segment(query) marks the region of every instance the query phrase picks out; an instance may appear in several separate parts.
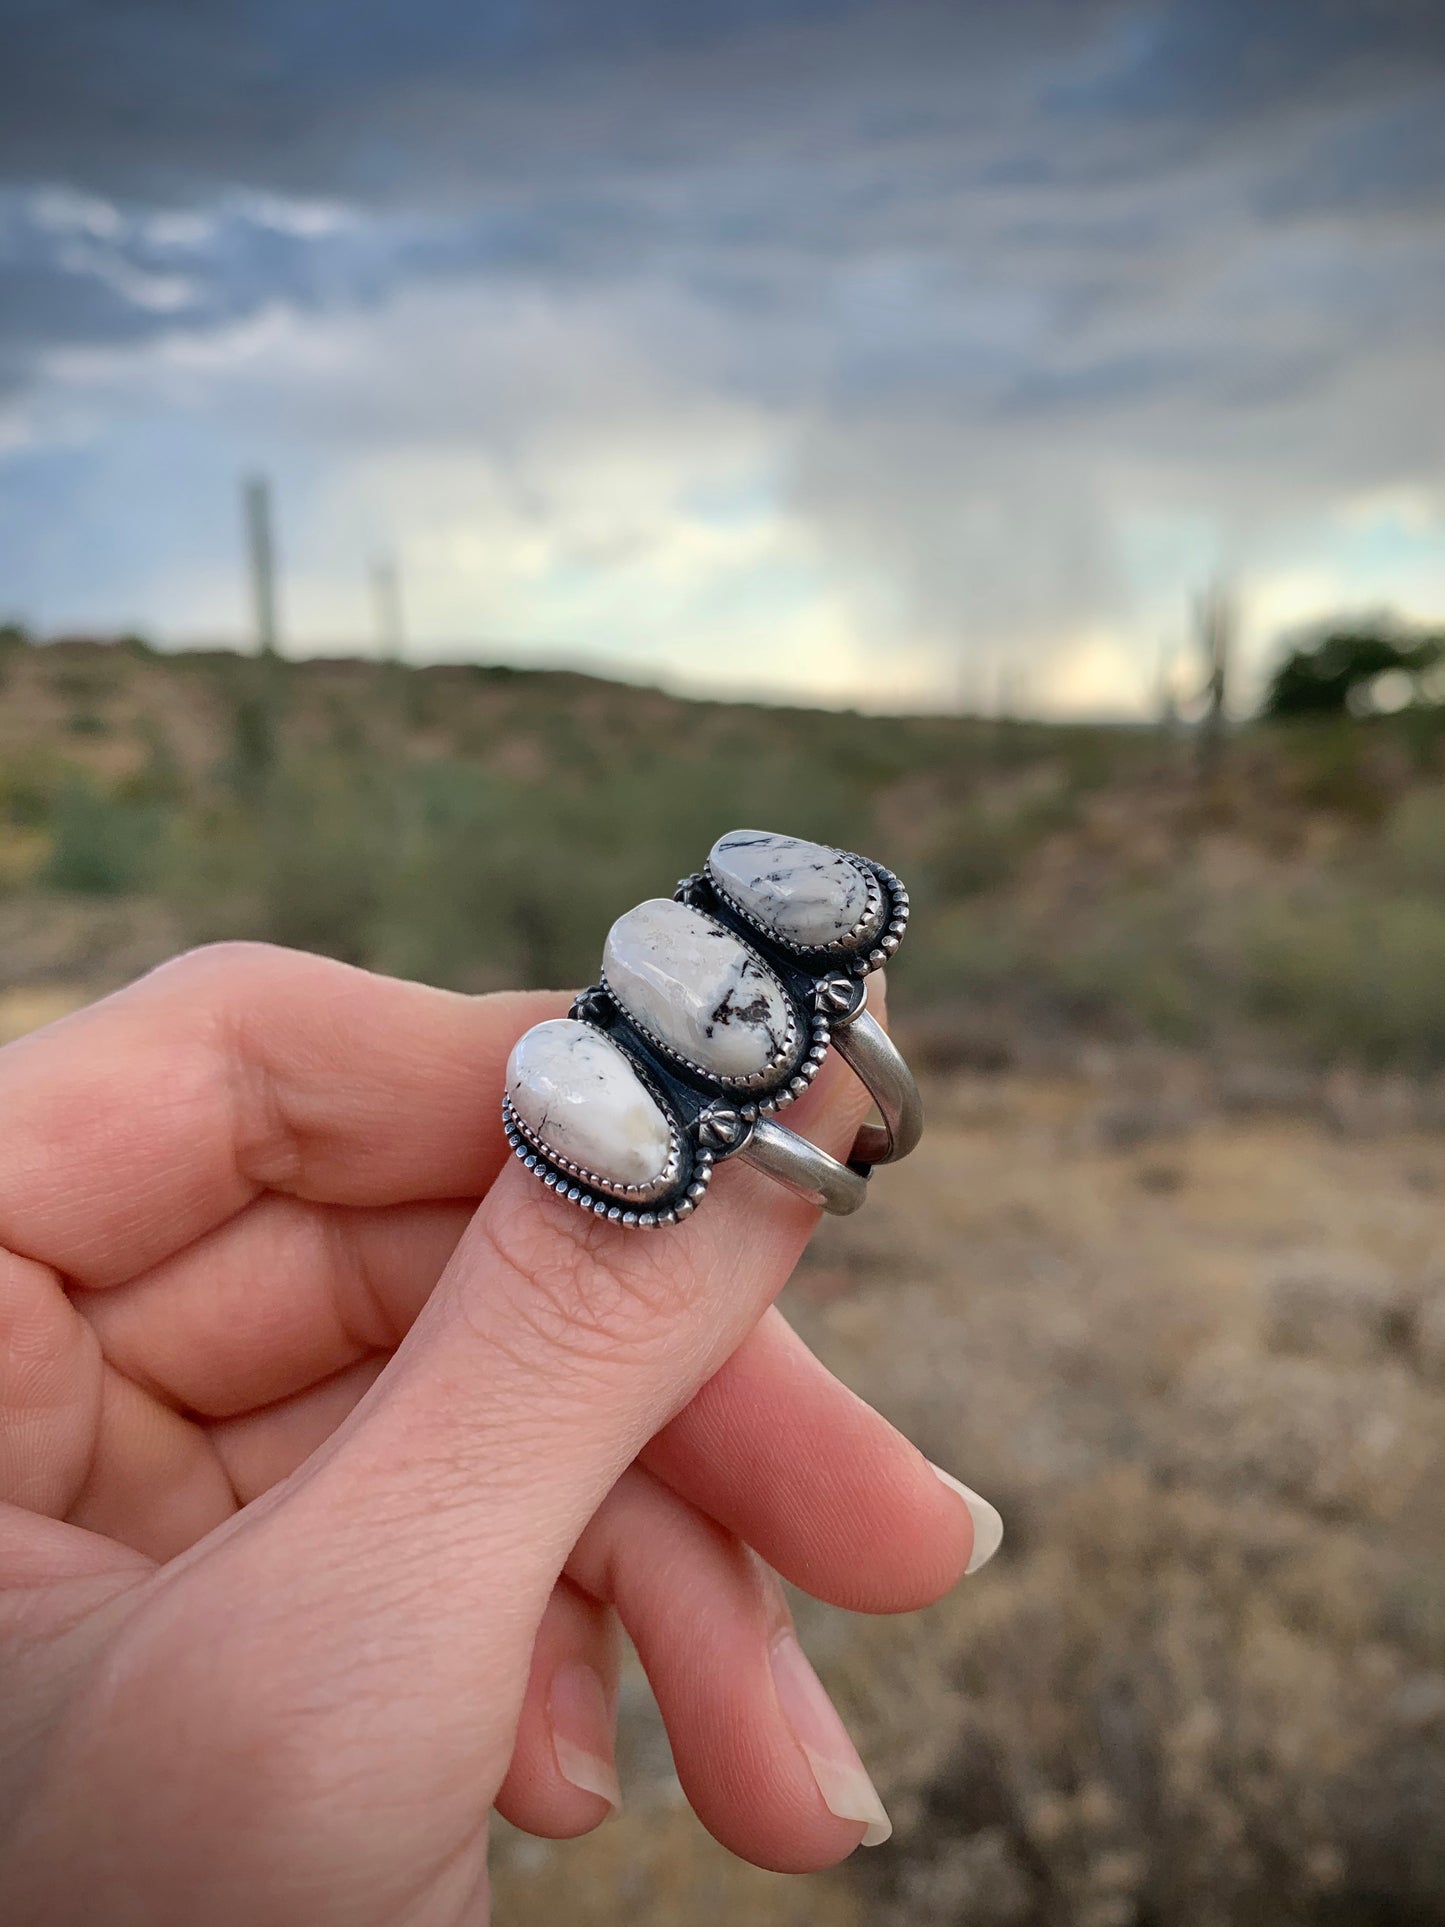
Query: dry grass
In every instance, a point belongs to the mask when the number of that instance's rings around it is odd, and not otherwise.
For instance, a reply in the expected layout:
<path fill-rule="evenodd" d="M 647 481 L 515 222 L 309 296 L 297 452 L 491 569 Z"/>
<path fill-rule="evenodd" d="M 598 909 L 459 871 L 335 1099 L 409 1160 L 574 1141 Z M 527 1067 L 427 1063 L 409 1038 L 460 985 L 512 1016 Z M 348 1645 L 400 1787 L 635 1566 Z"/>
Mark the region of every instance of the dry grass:
<path fill-rule="evenodd" d="M 676 1807 L 648 1714 L 634 1694 L 628 1718 L 633 1812 L 588 1843 L 499 1851 L 498 1919 L 531 1927 L 580 1913 L 587 1923 L 802 1920 L 838 1927 L 1233 1927 L 1236 1923 L 1419 1927 L 1445 1918 L 1445 1497 L 1445 1392 L 1437 1375 L 1445 1142 L 1426 1133 L 1347 1138 L 1325 1125 L 1200 1113 L 1190 1125 L 1121 1150 L 1100 1122 L 1119 1101 L 1108 1087 L 1005 1079 L 962 1079 L 934 1093 L 935 1128 L 910 1164 L 883 1176 L 868 1215 L 824 1230 L 790 1292 L 790 1312 L 825 1358 L 935 1457 L 999 1500 L 1010 1531 L 996 1563 L 933 1611 L 905 1621 L 857 1621 L 802 1603 L 804 1631 L 874 1770 L 898 1826 L 893 1844 L 828 1876 L 787 1884 L 728 1865 Z"/>
<path fill-rule="evenodd" d="M 667 885 L 724 829 L 749 819 L 871 850 L 908 875 L 926 937 L 899 956 L 897 981 L 946 1058 L 1030 1063 L 1041 1042 L 1165 1040 L 1273 1074 L 1350 1063 L 1424 1080 L 1445 1071 L 1445 706 L 1359 726 L 1245 730 L 1207 791 L 1188 740 L 1119 729 L 1066 729 L 956 717 L 878 718 L 686 702 L 577 676 L 333 661 L 265 665 L 225 655 L 164 657 L 133 647 L 78 642 L 0 650 L 0 989 L 50 983 L 45 938 L 64 917 L 81 925 L 58 970 L 98 990 L 180 942 L 262 936 L 466 989 L 579 980 L 590 972 L 615 906 Z"/>
<path fill-rule="evenodd" d="M 521 1927 L 802 1927 L 1445 1927 L 1445 709 L 1373 727 L 1246 733 L 1205 795 L 1185 744 L 1119 732 L 729 709 L 585 681 L 450 668 L 408 674 L 352 663 L 283 666 L 263 689 L 253 664 L 80 646 L 10 650 L 0 663 L 0 1040 L 209 935 L 269 936 L 473 990 L 501 981 L 584 981 L 615 910 L 691 868 L 717 831 L 749 818 L 873 850 L 916 883 L 918 923 L 895 976 L 912 1056 L 935 1070 L 930 1136 L 856 1220 L 824 1231 L 789 1294 L 792 1316 L 826 1360 L 938 1460 L 999 1501 L 1010 1531 L 993 1568 L 911 1622 L 854 1622 L 802 1604 L 808 1642 L 851 1717 L 898 1825 L 894 1844 L 826 1878 L 780 1881 L 730 1861 L 681 1810 L 656 1722 L 633 1681 L 622 1735 L 631 1811 L 587 1842 L 552 1848 L 502 1833 L 497 1852 L 498 1920 Z M 514 949 L 488 954 L 479 933 L 503 931 Z"/>

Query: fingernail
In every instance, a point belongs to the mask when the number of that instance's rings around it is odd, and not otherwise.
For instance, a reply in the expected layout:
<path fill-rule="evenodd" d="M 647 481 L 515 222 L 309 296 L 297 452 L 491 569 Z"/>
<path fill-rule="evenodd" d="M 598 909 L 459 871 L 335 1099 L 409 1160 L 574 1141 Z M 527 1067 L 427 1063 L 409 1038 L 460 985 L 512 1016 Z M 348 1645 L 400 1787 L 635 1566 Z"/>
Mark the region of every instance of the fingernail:
<path fill-rule="evenodd" d="M 930 1467 L 943 1484 L 959 1496 L 967 1506 L 973 1522 L 973 1546 L 965 1572 L 970 1575 L 980 1570 L 996 1553 L 1005 1534 L 1002 1516 L 992 1504 L 930 1461 Z"/>
<path fill-rule="evenodd" d="M 864 1824 L 862 1846 L 882 1845 L 891 1836 L 892 1824 L 838 1713 L 791 1629 L 786 1629 L 775 1638 L 769 1653 L 779 1703 L 805 1754 L 825 1805 L 838 1818 Z"/>
<path fill-rule="evenodd" d="M 563 1778 L 579 1789 L 607 1800 L 616 1811 L 622 1807 L 622 1795 L 613 1756 L 612 1722 L 605 1690 L 597 1672 L 585 1663 L 572 1661 L 560 1666 L 554 1674 L 549 1691 L 548 1712 L 556 1763 Z"/>

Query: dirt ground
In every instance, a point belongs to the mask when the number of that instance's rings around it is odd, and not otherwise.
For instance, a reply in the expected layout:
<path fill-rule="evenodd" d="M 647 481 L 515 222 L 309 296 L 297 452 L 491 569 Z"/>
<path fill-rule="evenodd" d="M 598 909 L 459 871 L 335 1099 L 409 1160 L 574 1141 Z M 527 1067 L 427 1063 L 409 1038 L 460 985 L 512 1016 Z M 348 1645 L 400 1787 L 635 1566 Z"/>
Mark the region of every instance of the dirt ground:
<path fill-rule="evenodd" d="M 936 1085 L 925 1144 L 905 1166 L 879 1174 L 868 1212 L 824 1228 L 784 1302 L 828 1364 L 893 1418 L 928 1454 L 997 1501 L 1009 1527 L 999 1558 L 938 1608 L 907 1621 L 858 1621 L 820 1609 L 801 1611 L 807 1641 L 852 1723 L 896 1821 L 895 1842 L 829 1876 L 790 1881 L 745 1870 L 707 1840 L 685 1810 L 636 1682 L 625 1725 L 629 1811 L 589 1841 L 555 1846 L 504 1837 L 497 1852 L 498 1921 L 843 1923 L 1075 1923 L 1431 1919 L 1445 1902 L 1445 1842 L 1411 1804 L 1442 1777 L 1445 1742 L 1445 1588 L 1439 1571 L 1445 1424 L 1445 1136 L 1391 1132 L 1353 1137 L 1319 1120 L 1142 1112 L 1106 1086 L 990 1078 Z"/>
<path fill-rule="evenodd" d="M 897 1825 L 894 1842 L 828 1876 L 789 1880 L 745 1868 L 708 1839 L 686 1809 L 642 1681 L 628 1677 L 620 1741 L 627 1810 L 585 1842 L 544 1844 L 498 1828 L 495 1918 L 522 1927 L 686 1927 L 705 1920 L 769 1927 L 1214 1927 L 1214 1923 L 1438 1923 L 1445 1920 L 1445 1270 L 1445 1133 L 1394 1128 L 1390 1108 L 1230 1113 L 1156 1077 L 1143 1097 L 1108 1065 L 1067 1078 L 966 1075 L 931 1083 L 929 1134 L 912 1160 L 878 1176 L 867 1212 L 822 1228 L 784 1304 L 827 1363 L 941 1463 L 996 1500 L 1008 1525 L 1002 1553 L 935 1610 L 904 1620 L 861 1621 L 799 1601 L 804 1638 L 852 1726 Z M 81 993 L 27 989 L 0 999 L 0 1040 L 61 1014 Z"/>

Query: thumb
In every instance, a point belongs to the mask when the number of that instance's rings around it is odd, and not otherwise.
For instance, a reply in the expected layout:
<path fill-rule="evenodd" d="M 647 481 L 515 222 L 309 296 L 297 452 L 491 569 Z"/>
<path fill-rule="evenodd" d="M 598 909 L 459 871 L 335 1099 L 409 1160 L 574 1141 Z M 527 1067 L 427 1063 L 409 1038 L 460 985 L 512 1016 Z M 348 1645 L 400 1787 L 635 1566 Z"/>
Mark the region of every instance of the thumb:
<path fill-rule="evenodd" d="M 704 1208 L 674 1228 L 639 1232 L 576 1210 L 510 1160 L 476 1214 L 422 1315 L 362 1406 L 299 1476 L 262 1504 L 232 1550 L 246 1553 L 242 1582 L 250 1599 L 287 1598 L 284 1668 L 311 1706 L 363 1707 L 365 1741 L 391 1779 L 408 1773 L 412 1784 L 504 1773 L 534 1635 L 550 1592 L 583 1528 L 626 1466 L 736 1348 L 787 1280 L 818 1218 L 814 1207 L 736 1159 L 719 1167 Z M 789 1114 L 790 1125 L 836 1156 L 846 1155 L 869 1104 L 863 1088 L 835 1055 Z M 398 1705 L 411 1709 L 403 1730 L 380 1743 L 377 1721 Z M 420 1730 L 423 1746 L 402 1766 L 396 1749 Z M 297 1571 L 308 1574 L 298 1612 Z M 375 1678 L 359 1682 L 358 1655 Z M 348 1637 L 335 1639 L 340 1612 Z"/>

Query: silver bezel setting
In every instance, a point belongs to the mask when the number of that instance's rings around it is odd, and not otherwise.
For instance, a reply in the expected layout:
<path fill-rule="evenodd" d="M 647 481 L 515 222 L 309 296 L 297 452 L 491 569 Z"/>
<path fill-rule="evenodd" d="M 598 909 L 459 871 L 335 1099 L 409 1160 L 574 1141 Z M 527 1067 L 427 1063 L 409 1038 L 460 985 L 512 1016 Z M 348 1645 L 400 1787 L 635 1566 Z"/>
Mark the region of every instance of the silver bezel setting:
<path fill-rule="evenodd" d="M 732 895 L 719 878 L 710 855 L 705 864 L 705 876 L 716 895 L 751 926 L 765 932 L 769 940 L 797 955 L 838 954 L 854 951 L 880 931 L 883 924 L 883 897 L 879 881 L 870 864 L 852 853 L 829 846 L 814 846 L 824 848 L 848 861 L 864 876 L 866 891 L 865 909 L 849 931 L 823 945 L 810 945 L 788 938 L 767 926 Z"/>
<path fill-rule="evenodd" d="M 735 938 L 783 987 L 789 1015 L 787 1044 L 764 1069 L 743 1078 L 722 1076 L 677 1051 L 624 1005 L 605 978 L 576 997 L 568 1014 L 613 1041 L 667 1119 L 670 1138 L 668 1163 L 657 1179 L 646 1185 L 621 1185 L 560 1155 L 520 1118 L 508 1094 L 501 1107 L 508 1145 L 524 1167 L 560 1197 L 606 1221 L 643 1230 L 674 1224 L 691 1215 L 705 1197 L 717 1164 L 747 1148 L 764 1116 L 787 1108 L 807 1090 L 826 1060 L 837 1028 L 853 1023 L 867 1002 L 867 976 L 896 952 L 908 925 L 909 895 L 894 872 L 852 852 L 837 850 L 868 877 L 868 905 L 852 931 L 824 946 L 799 945 L 766 928 L 727 893 L 708 869 L 682 879 L 673 894 Z"/>
<path fill-rule="evenodd" d="M 674 1186 L 681 1169 L 681 1141 L 677 1126 L 663 1105 L 659 1104 L 668 1123 L 670 1145 L 667 1163 L 657 1178 L 645 1184 L 628 1184 L 606 1178 L 567 1158 L 546 1142 L 517 1112 L 509 1094 L 504 1100 L 504 1121 L 547 1159 L 559 1172 L 577 1180 L 582 1184 L 602 1191 L 619 1200 L 652 1203 Z"/>
<path fill-rule="evenodd" d="M 625 1002 L 608 978 L 604 966 L 598 983 L 632 1026 L 663 1056 L 698 1078 L 729 1091 L 762 1092 L 800 1071 L 807 1052 L 800 1039 L 800 1031 L 793 999 L 774 968 L 751 943 L 695 905 L 686 906 L 740 946 L 743 951 L 781 990 L 787 1009 L 787 1034 L 783 1046 L 762 1069 L 742 1077 L 723 1074 L 690 1058 L 666 1040 Z"/>
<path fill-rule="evenodd" d="M 705 875 L 723 902 L 736 917 L 744 917 L 755 931 L 767 931 L 767 937 L 784 950 L 792 950 L 795 956 L 817 956 L 826 950 L 832 957 L 855 949 L 882 930 L 882 891 L 873 872 L 846 850 L 837 851 L 857 869 L 861 869 L 867 890 L 867 905 L 852 929 L 824 944 L 801 944 L 793 937 L 784 937 L 781 931 L 772 931 L 752 910 L 746 910 L 719 879 L 710 855 L 705 866 Z"/>
<path fill-rule="evenodd" d="M 681 880 L 674 894 L 677 900 L 692 905 L 691 892 L 700 881 L 753 932 L 796 959 L 847 959 L 847 967 L 859 977 L 881 967 L 897 950 L 906 931 L 910 909 L 908 892 L 894 872 L 853 852 L 823 845 L 846 859 L 866 875 L 869 901 L 862 916 L 848 932 L 824 945 L 811 946 L 794 941 L 767 927 L 728 892 L 714 872 L 710 856 L 704 870 Z"/>
<path fill-rule="evenodd" d="M 584 1169 L 546 1145 L 520 1117 L 507 1095 L 501 1108 L 508 1145 L 523 1165 L 560 1197 L 613 1222 L 646 1229 L 675 1222 L 691 1213 L 708 1189 L 715 1160 L 711 1151 L 701 1147 L 694 1152 L 692 1177 L 680 1196 L 668 1196 L 677 1192 L 682 1173 L 683 1136 L 665 1101 L 659 1100 L 669 1124 L 671 1148 L 666 1171 L 652 1186 L 623 1186 Z M 642 1078 L 656 1097 L 650 1079 Z"/>

